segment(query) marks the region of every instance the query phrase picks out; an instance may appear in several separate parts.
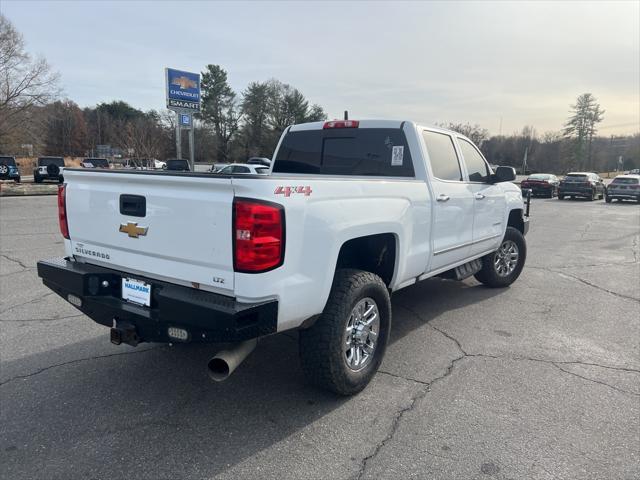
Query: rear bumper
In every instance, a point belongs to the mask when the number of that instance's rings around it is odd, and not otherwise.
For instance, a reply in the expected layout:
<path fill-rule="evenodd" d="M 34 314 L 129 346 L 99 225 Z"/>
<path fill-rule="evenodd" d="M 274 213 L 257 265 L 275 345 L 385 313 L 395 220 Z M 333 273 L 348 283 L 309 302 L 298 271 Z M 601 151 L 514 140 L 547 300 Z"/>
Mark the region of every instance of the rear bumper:
<path fill-rule="evenodd" d="M 554 187 L 550 185 L 548 186 L 527 186 L 521 187 L 523 191 L 527 190 L 531 190 L 533 196 L 534 195 L 548 195 L 554 191 Z"/>
<path fill-rule="evenodd" d="M 640 195 L 640 191 L 624 190 L 612 190 L 609 188 L 606 193 L 608 197 L 612 198 L 631 199 L 637 199 Z"/>
<path fill-rule="evenodd" d="M 578 187 L 560 187 L 558 190 L 558 195 L 571 196 L 576 196 L 591 197 L 593 194 L 593 188 L 585 187 L 586 188 Z"/>
<path fill-rule="evenodd" d="M 252 304 L 238 302 L 233 298 L 197 289 L 172 284 L 93 265 L 61 258 L 38 261 L 37 270 L 44 284 L 67 301 L 70 294 L 80 299 L 81 305 L 76 307 L 96 322 L 109 327 L 122 325 L 133 326 L 141 342 L 176 342 L 176 338 L 171 338 L 166 334 L 169 327 L 182 328 L 189 333 L 187 342 L 237 342 L 275 333 L 277 329 L 278 301 L 271 301 Z M 122 277 L 133 277 L 151 284 L 152 291 L 150 308 L 121 300 Z M 104 287 L 103 282 L 109 283 Z"/>
<path fill-rule="evenodd" d="M 10 171 L 6 174 L 2 175 L 0 175 L 0 179 L 6 180 L 7 179 L 13 179 L 21 177 L 18 171 Z"/>

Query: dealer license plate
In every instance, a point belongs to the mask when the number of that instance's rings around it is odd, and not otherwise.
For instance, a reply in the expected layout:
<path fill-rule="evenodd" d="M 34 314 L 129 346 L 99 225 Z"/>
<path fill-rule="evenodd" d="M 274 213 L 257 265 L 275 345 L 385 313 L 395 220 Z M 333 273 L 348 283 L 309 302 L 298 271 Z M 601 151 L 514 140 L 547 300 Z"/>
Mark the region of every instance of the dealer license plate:
<path fill-rule="evenodd" d="M 138 304 L 146 306 L 150 306 L 151 292 L 151 285 L 139 280 L 128 278 L 122 278 L 122 299 Z"/>

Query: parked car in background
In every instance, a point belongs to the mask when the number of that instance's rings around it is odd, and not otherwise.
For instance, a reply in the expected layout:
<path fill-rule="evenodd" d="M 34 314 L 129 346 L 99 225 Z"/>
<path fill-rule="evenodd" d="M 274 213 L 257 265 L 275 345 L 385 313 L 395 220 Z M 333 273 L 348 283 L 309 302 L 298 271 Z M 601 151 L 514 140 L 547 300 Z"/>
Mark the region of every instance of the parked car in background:
<path fill-rule="evenodd" d="M 629 171 L 629 174 L 634 175 L 640 175 L 640 169 L 636 168 L 637 169 L 633 169 Z"/>
<path fill-rule="evenodd" d="M 523 190 L 530 189 L 533 196 L 544 196 L 550 198 L 558 194 L 559 178 L 552 174 L 533 174 L 521 182 L 521 187 Z"/>
<path fill-rule="evenodd" d="M 223 174 L 256 174 L 265 175 L 269 173 L 270 167 L 265 166 L 261 165 L 241 164 L 230 164 L 225 167 L 217 171 L 216 173 Z"/>
<path fill-rule="evenodd" d="M 19 171 L 15 161 L 15 157 L 11 156 L 0 156 L 0 180 L 14 180 L 15 183 L 20 183 L 21 179 Z"/>
<path fill-rule="evenodd" d="M 269 158 L 263 157 L 252 157 L 247 160 L 247 164 L 254 165 L 261 165 L 269 167 L 271 166 L 271 161 Z"/>
<path fill-rule="evenodd" d="M 583 197 L 591 200 L 602 199 L 605 195 L 605 186 L 603 181 L 597 174 L 590 172 L 570 172 L 560 182 L 558 188 L 558 199 L 562 200 L 566 197 Z"/>
<path fill-rule="evenodd" d="M 170 159 L 166 161 L 166 170 L 175 171 L 190 171 L 190 169 L 188 161 L 184 159 Z"/>
<path fill-rule="evenodd" d="M 640 203 L 640 175 L 636 174 L 628 174 L 626 175 L 619 175 L 612 181 L 606 189 L 605 196 L 605 201 L 608 203 L 615 199 L 620 201 L 625 200 L 634 200 L 638 203 Z"/>
<path fill-rule="evenodd" d="M 63 173 L 65 166 L 64 157 L 38 157 L 37 166 L 34 170 L 34 183 L 40 183 L 45 180 L 55 180 L 62 184 L 64 180 Z"/>
<path fill-rule="evenodd" d="M 108 160 L 105 158 L 86 158 L 82 160 L 81 165 L 84 168 L 96 168 L 109 169 L 110 167 Z"/>

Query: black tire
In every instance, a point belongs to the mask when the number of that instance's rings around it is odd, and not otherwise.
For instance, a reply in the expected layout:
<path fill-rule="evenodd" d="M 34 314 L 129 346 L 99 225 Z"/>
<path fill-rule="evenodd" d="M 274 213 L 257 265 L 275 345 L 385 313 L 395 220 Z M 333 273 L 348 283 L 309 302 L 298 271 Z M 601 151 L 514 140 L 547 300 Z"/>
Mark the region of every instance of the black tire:
<path fill-rule="evenodd" d="M 341 395 L 353 395 L 364 389 L 378 370 L 386 349 L 391 323 L 391 304 L 388 290 L 381 278 L 370 272 L 352 269 L 338 269 L 335 275 L 329 298 L 322 314 L 310 328 L 299 331 L 299 352 L 302 369 L 308 381 L 315 385 Z M 344 335 L 354 307 L 365 298 L 373 299 L 377 306 L 379 314 L 379 327 L 376 345 L 370 358 L 362 369 L 355 371 L 348 366 L 345 351 Z"/>
<path fill-rule="evenodd" d="M 500 249 L 487 255 L 482 258 L 482 267 L 480 271 L 475 274 L 475 278 L 486 286 L 493 288 L 501 288 L 506 287 L 513 283 L 520 275 L 525 264 L 527 251 L 525 238 L 520 231 L 512 227 L 507 227 L 505 235 L 501 244 L 500 248 L 508 241 L 512 242 L 517 246 L 518 252 L 518 257 L 516 265 L 512 272 L 505 276 L 499 275 L 496 269 L 495 261 Z"/>
<path fill-rule="evenodd" d="M 612 199 L 612 198 L 607 195 L 605 195 L 605 202 L 607 203 L 611 203 Z"/>
<path fill-rule="evenodd" d="M 59 183 L 63 183 L 64 182 L 64 178 L 61 174 L 58 179 Z"/>
<path fill-rule="evenodd" d="M 34 182 L 37 183 L 41 183 L 42 181 L 42 177 L 38 176 L 40 175 L 35 175 L 34 178 Z"/>
<path fill-rule="evenodd" d="M 564 195 L 560 194 L 559 193 L 557 197 L 559 201 L 560 200 L 564 200 L 565 196 L 564 198 Z"/>
<path fill-rule="evenodd" d="M 19 176 L 14 179 L 15 183 L 20 183 L 21 181 L 21 177 Z"/>

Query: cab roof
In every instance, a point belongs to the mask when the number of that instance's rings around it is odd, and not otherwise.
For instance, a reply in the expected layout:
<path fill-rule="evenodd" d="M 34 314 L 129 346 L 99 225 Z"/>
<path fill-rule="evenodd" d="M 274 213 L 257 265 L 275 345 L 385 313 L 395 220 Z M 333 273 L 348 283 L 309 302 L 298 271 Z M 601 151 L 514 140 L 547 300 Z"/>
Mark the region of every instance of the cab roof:
<path fill-rule="evenodd" d="M 387 128 L 391 129 L 395 128 L 399 129 L 406 123 L 418 128 L 422 128 L 452 135 L 469 140 L 466 136 L 458 132 L 437 126 L 418 124 L 409 120 L 395 120 L 373 119 L 366 119 L 362 120 L 354 119 L 350 121 L 358 122 L 358 128 L 364 129 L 367 128 Z M 289 132 L 305 131 L 312 130 L 322 130 L 327 122 L 342 122 L 343 120 L 335 119 L 337 120 L 333 120 L 296 124 L 291 126 Z"/>

